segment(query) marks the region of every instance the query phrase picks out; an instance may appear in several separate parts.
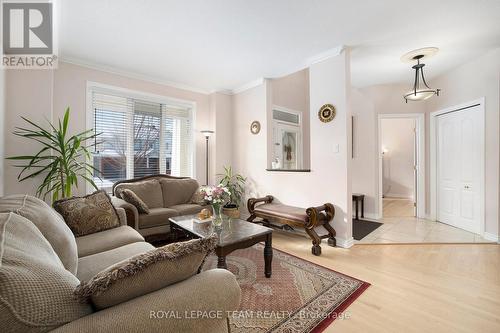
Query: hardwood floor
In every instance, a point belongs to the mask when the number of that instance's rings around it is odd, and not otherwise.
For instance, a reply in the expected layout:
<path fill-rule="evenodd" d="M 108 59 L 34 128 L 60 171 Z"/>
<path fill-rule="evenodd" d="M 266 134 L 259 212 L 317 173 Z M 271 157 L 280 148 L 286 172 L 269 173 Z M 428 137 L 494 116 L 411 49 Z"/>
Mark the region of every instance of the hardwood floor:
<path fill-rule="evenodd" d="M 275 231 L 273 235 L 273 247 L 287 252 L 324 266 L 368 282 L 372 284 L 346 311 L 350 317 L 342 320 L 336 319 L 324 332 L 406 332 L 500 332 L 500 244 L 427 244 L 405 245 L 354 245 L 351 249 L 332 248 L 323 243 L 321 257 L 313 256 L 310 252 L 311 242 L 303 236 Z"/>
<path fill-rule="evenodd" d="M 390 217 L 411 217 L 415 216 L 414 204 L 412 200 L 401 198 L 383 198 L 383 218 Z"/>

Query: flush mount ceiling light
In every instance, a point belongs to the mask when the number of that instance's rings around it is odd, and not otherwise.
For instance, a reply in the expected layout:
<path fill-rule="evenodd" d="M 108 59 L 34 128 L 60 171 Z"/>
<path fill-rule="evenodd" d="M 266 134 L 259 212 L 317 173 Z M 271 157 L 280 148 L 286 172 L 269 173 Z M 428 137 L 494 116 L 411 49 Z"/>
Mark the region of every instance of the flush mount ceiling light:
<path fill-rule="evenodd" d="M 438 52 L 438 48 L 434 47 L 429 47 L 412 51 L 405 54 L 401 57 L 401 61 L 414 63 L 416 61 L 417 63 L 411 68 L 415 69 L 415 78 L 414 85 L 412 90 L 408 92 L 403 96 L 406 102 L 411 101 L 418 101 L 425 100 L 435 95 L 439 96 L 440 89 L 431 89 L 426 82 L 424 77 L 423 68 L 425 64 L 420 62 L 422 59 L 430 57 L 434 55 Z"/>

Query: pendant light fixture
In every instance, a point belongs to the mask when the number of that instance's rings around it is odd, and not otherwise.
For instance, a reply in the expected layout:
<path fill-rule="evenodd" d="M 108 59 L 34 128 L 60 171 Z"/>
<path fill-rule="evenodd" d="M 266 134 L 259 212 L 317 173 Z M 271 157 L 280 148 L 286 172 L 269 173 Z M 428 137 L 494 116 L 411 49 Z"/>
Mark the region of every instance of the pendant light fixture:
<path fill-rule="evenodd" d="M 438 48 L 433 47 L 424 48 L 415 50 L 407 53 L 400 58 L 404 62 L 416 62 L 416 64 L 412 67 L 415 71 L 415 77 L 414 82 L 413 89 L 409 91 L 403 96 L 406 102 L 411 101 L 420 101 L 425 100 L 435 95 L 439 97 L 440 89 L 433 89 L 429 87 L 425 79 L 424 75 L 423 68 L 425 64 L 421 62 L 422 59 L 430 57 L 434 55 L 438 52 Z"/>

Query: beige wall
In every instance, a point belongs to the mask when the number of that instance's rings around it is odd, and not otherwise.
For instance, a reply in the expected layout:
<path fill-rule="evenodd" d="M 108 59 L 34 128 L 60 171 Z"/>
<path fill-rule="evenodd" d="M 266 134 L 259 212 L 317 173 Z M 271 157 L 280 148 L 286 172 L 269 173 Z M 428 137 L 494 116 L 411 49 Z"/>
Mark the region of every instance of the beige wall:
<path fill-rule="evenodd" d="M 266 171 L 267 159 L 267 140 L 266 135 L 268 131 L 267 110 L 270 106 L 267 83 L 233 96 L 233 163 L 238 171 L 248 178 L 249 182 L 247 196 L 255 197 L 271 194 L 283 203 L 304 207 L 330 202 L 336 206 L 334 225 L 337 232 L 339 245 L 347 245 L 352 236 L 351 210 L 350 149 L 350 112 L 349 95 L 350 91 L 349 52 L 347 51 L 338 56 L 310 66 L 310 110 L 318 110 L 324 103 L 333 103 L 337 108 L 337 117 L 331 122 L 326 124 L 319 121 L 315 112 L 310 113 L 311 141 L 311 173 L 281 172 Z M 249 129 L 250 123 L 255 120 L 261 121 L 262 129 L 258 135 L 251 134 Z M 339 152 L 334 151 L 335 144 L 339 146 Z"/>
<path fill-rule="evenodd" d="M 39 150 L 36 145 L 24 139 L 13 135 L 12 133 L 16 127 L 26 127 L 26 123 L 21 119 L 21 115 L 39 124 L 44 124 L 48 127 L 47 120 L 52 120 L 53 71 L 45 70 L 7 70 L 6 79 L 6 94 L 5 135 L 5 152 L 6 156 L 22 155 L 31 155 Z M 20 169 L 13 167 L 14 161 L 5 161 L 5 181 L 4 194 L 21 194 L 25 193 L 35 195 L 37 186 L 41 183 L 43 178 L 29 179 L 23 182 L 18 182 L 17 177 L 19 173 Z"/>
<path fill-rule="evenodd" d="M 402 96 L 411 83 L 411 77 L 408 84 L 379 85 L 360 89 L 353 89 L 353 114 L 355 118 L 355 130 L 354 145 L 355 157 L 353 161 L 353 192 L 361 192 L 367 195 L 365 208 L 368 216 L 373 218 L 377 215 L 379 207 L 376 199 L 378 191 L 378 156 L 376 144 L 378 135 L 377 128 L 377 115 L 383 113 L 425 113 L 425 143 L 426 151 L 425 162 L 426 214 L 429 214 L 430 200 L 429 127 L 429 114 L 434 111 L 450 107 L 480 98 L 485 96 L 486 111 L 485 148 L 486 152 L 485 171 L 486 182 L 485 195 L 485 231 L 492 235 L 498 235 L 499 225 L 499 174 L 500 170 L 499 161 L 500 146 L 499 142 L 500 60 L 500 49 L 497 49 L 458 67 L 429 81 L 430 87 L 442 89 L 440 96 L 421 102 L 405 103 Z M 371 167 L 365 166 L 373 166 L 375 172 L 370 171 Z"/>
<path fill-rule="evenodd" d="M 413 199 L 414 195 L 414 137 L 415 119 L 397 118 L 393 119 L 381 119 L 381 139 L 382 147 L 386 148 L 387 152 L 383 156 L 383 192 L 386 197 L 395 197 Z"/>
<path fill-rule="evenodd" d="M 268 83 L 271 91 L 270 104 L 275 106 L 279 106 L 297 111 L 301 111 L 303 116 L 302 120 L 303 124 L 303 168 L 306 169 L 310 168 L 310 102 L 309 79 L 309 69 L 305 69 L 289 75 L 279 78 L 269 80 Z M 268 143 L 271 148 L 273 143 L 271 138 Z M 268 160 L 268 167 L 272 163 Z"/>
<path fill-rule="evenodd" d="M 212 167 L 214 177 L 211 182 L 215 184 L 219 179 L 215 174 L 222 174 L 224 170 L 224 166 L 232 166 L 232 141 L 231 139 L 233 135 L 232 128 L 233 117 L 232 108 L 232 97 L 233 96 L 221 93 L 215 93 L 211 95 L 213 124 L 212 128 L 215 132 L 214 137 L 211 139 L 212 143 L 211 148 L 214 153 L 215 158 L 211 160 L 213 163 Z"/>
<path fill-rule="evenodd" d="M 43 123 L 47 119 L 55 120 L 62 116 L 66 107 L 70 106 L 72 111 L 70 129 L 72 133 L 86 130 L 86 89 L 87 81 L 96 82 L 153 94 L 176 98 L 196 102 L 195 141 L 196 145 L 195 156 L 196 162 L 195 177 L 200 178 L 200 182 L 204 182 L 205 168 L 205 143 L 204 138 L 199 131 L 210 126 L 210 103 L 208 95 L 187 91 L 168 86 L 140 80 L 61 62 L 58 69 L 53 71 L 37 70 L 30 71 L 10 70 L 7 76 L 7 89 L 6 96 L 8 112 L 6 116 L 7 133 L 6 137 L 7 155 L 29 154 L 36 151 L 36 147 L 10 134 L 14 126 L 24 125 L 19 116 L 24 116 L 39 123 Z M 7 161 L 5 194 L 18 193 L 28 193 L 33 194 L 35 188 L 39 181 L 17 182 L 16 178 L 19 170 Z M 83 194 L 86 190 L 82 187 L 76 194 Z"/>

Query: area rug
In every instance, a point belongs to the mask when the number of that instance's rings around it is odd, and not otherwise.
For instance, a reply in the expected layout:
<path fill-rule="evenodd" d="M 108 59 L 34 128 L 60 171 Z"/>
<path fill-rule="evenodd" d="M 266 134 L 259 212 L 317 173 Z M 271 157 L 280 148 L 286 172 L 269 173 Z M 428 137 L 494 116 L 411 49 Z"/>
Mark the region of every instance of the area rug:
<path fill-rule="evenodd" d="M 382 223 L 370 221 L 355 219 L 353 217 L 353 238 L 356 240 L 360 240 L 362 239 L 382 225 Z"/>
<path fill-rule="evenodd" d="M 296 333 L 309 332 L 322 332 L 335 318 L 347 318 L 343 312 L 369 285 L 368 283 L 315 264 L 273 248 L 272 278 L 264 278 L 263 244 L 258 244 L 250 248 L 242 250 L 238 250 L 226 257 L 228 269 L 235 274 L 242 290 L 242 298 L 239 309 L 230 318 L 231 333 L 278 332 Z M 204 270 L 215 268 L 217 264 L 217 259 L 214 255 L 207 259 Z"/>

